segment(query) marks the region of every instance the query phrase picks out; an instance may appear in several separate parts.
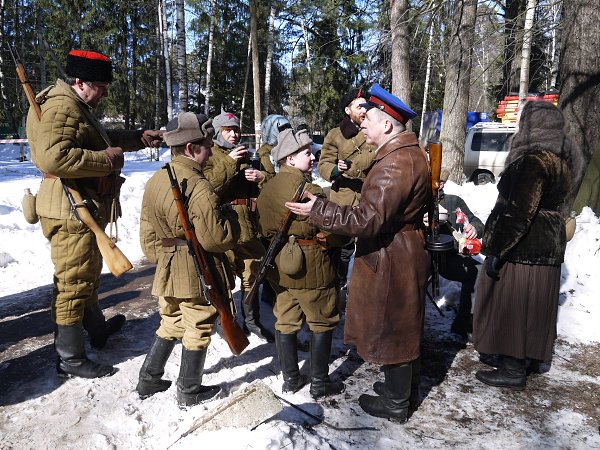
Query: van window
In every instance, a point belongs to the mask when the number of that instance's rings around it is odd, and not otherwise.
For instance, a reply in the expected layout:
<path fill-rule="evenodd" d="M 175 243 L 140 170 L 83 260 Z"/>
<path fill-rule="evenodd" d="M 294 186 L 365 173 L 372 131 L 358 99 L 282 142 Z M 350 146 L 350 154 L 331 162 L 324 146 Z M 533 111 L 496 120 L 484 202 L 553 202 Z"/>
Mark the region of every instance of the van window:
<path fill-rule="evenodd" d="M 472 151 L 487 152 L 497 152 L 508 151 L 506 144 L 509 137 L 512 136 L 512 133 L 482 133 L 480 130 L 476 130 L 473 135 L 472 140 L 471 149 Z"/>

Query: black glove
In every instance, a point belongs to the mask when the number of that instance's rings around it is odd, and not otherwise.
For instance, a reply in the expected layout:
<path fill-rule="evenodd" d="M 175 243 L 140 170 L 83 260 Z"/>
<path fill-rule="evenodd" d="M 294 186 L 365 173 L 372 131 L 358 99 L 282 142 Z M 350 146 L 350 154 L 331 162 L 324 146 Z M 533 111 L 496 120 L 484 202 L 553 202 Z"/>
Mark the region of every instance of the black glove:
<path fill-rule="evenodd" d="M 484 267 L 486 272 L 488 276 L 497 281 L 500 277 L 499 272 L 502 267 L 504 263 L 496 256 L 488 256 L 485 260 Z"/>

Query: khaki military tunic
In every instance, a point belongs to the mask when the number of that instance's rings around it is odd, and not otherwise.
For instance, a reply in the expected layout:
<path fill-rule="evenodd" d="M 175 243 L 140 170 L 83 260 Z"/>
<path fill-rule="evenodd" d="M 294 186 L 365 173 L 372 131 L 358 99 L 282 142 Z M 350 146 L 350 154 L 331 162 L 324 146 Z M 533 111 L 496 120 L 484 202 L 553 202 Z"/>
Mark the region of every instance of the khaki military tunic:
<path fill-rule="evenodd" d="M 255 279 L 261 260 L 265 253 L 264 247 L 261 242 L 257 217 L 255 210 L 255 200 L 258 196 L 259 184 L 246 180 L 244 173 L 245 169 L 249 167 L 246 163 L 236 161 L 228 155 L 231 151 L 215 144 L 212 148 L 212 155 L 209 159 L 204 169 L 204 174 L 218 195 L 221 204 L 231 204 L 238 216 L 241 232 L 239 239 L 234 248 L 226 254 L 232 268 L 237 276 L 241 278 L 242 291 L 249 291 Z"/>
<path fill-rule="evenodd" d="M 143 252 L 149 260 L 157 265 L 152 291 L 159 299 L 161 322 L 157 335 L 165 339 L 181 339 L 184 347 L 190 350 L 198 350 L 208 347 L 217 313 L 215 308 L 207 302 L 192 258 L 189 252 L 166 170 L 159 170 L 149 179 L 144 193 L 140 223 L 140 239 Z M 170 164 L 178 180 L 187 203 L 188 214 L 201 247 L 209 254 L 209 260 L 218 274 L 220 281 L 225 282 L 220 258 L 224 252 L 232 248 L 239 236 L 239 228 L 235 215 L 232 210 L 221 212 L 217 197 L 197 162 L 184 156 L 176 156 Z"/>
<path fill-rule="evenodd" d="M 305 319 L 312 332 L 324 332 L 334 329 L 340 320 L 335 283 L 336 278 L 334 269 L 328 253 L 323 251 L 315 239 L 319 230 L 304 217 L 294 217 L 289 230 L 289 235 L 294 236 L 300 244 L 304 262 L 300 270 L 292 275 L 284 272 L 281 268 L 281 251 L 275 259 L 276 269 L 269 274 L 269 280 L 278 295 L 274 309 L 276 320 L 275 328 L 282 333 L 289 334 L 299 332 Z M 286 201 L 290 201 L 305 175 L 294 167 L 282 165 L 278 174 L 264 185 L 258 200 L 258 207 L 262 232 L 269 238 L 275 234 L 288 210 L 284 205 Z M 317 195 L 324 196 L 322 189 L 317 185 L 308 183 L 304 189 Z"/>

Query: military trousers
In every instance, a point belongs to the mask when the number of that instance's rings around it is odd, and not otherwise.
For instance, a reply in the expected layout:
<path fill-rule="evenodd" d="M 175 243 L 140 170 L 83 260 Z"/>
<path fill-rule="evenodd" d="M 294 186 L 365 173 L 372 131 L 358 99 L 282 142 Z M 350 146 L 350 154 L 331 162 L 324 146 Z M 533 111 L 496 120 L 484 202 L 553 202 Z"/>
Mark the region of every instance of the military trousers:
<path fill-rule="evenodd" d="M 274 286 L 277 296 L 273 312 L 276 318 L 275 329 L 284 334 L 299 333 L 305 320 L 311 332 L 320 333 L 335 329 L 340 320 L 336 285 L 330 287 L 315 289 L 296 289 Z"/>
<path fill-rule="evenodd" d="M 246 242 L 237 244 L 233 249 L 226 252 L 228 260 L 234 272 L 241 280 L 241 289 L 246 292 L 249 291 L 257 275 L 261 260 L 265 254 L 265 249 L 258 237 Z"/>
<path fill-rule="evenodd" d="M 203 297 L 181 299 L 173 297 L 159 297 L 159 303 L 161 320 L 160 325 L 156 333 L 159 337 L 169 340 L 174 339 L 181 340 L 183 347 L 188 350 L 195 351 L 204 349 L 209 346 L 212 334 L 214 330 L 214 324 L 218 316 L 216 308 L 208 303 Z"/>
<path fill-rule="evenodd" d="M 45 237 L 50 240 L 51 252 L 51 258 L 54 265 L 54 275 L 53 279 L 54 287 L 51 309 L 53 321 L 58 325 L 73 325 L 83 322 L 84 308 L 98 302 L 98 295 L 99 279 L 102 268 L 102 257 L 96 242 L 95 236 L 86 225 L 75 220 L 40 217 L 41 226 Z M 102 228 L 106 223 L 98 223 Z"/>

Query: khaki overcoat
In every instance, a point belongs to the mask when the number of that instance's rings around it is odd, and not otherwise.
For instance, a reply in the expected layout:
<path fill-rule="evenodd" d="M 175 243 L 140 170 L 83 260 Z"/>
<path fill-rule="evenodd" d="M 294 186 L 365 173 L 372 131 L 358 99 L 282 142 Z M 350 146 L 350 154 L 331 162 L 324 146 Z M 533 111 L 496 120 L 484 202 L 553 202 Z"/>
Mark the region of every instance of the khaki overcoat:
<path fill-rule="evenodd" d="M 184 298 L 204 297 L 193 261 L 186 246 L 175 246 L 163 247 L 162 238 L 173 238 L 186 239 L 179 217 L 167 172 L 160 169 L 148 180 L 143 198 L 140 225 L 140 240 L 143 252 L 150 262 L 157 264 L 152 293 L 157 296 Z M 183 156 L 176 156 L 170 163 L 181 187 L 188 206 L 188 213 L 200 244 L 210 255 L 219 273 L 223 277 L 220 260 L 217 256 L 232 248 L 239 237 L 239 229 L 235 215 L 231 209 L 222 212 L 217 197 L 210 184 L 203 175 L 200 165 L 190 158 Z"/>
<path fill-rule="evenodd" d="M 333 183 L 330 194 L 330 199 L 338 204 L 355 206 L 359 202 L 362 183 L 367 171 L 372 164 L 376 154 L 375 147 L 366 143 L 364 134 L 361 130 L 354 136 L 348 139 L 344 137 L 341 128 L 337 127 L 331 130 L 325 137 L 317 168 L 322 178 Z M 351 168 L 336 178 L 332 178 L 332 174 L 337 166 L 339 160 L 351 160 Z"/>
<path fill-rule="evenodd" d="M 350 282 L 345 327 L 345 341 L 356 346 L 359 354 L 366 361 L 378 364 L 397 364 L 411 361 L 419 357 L 423 325 L 425 292 L 428 275 L 429 258 L 425 245 L 422 219 L 431 195 L 431 186 L 426 156 L 419 147 L 414 132 L 405 132 L 396 136 L 379 149 L 373 165 L 369 171 L 363 185 L 360 203 L 355 207 L 338 205 L 327 200 L 317 199 L 310 213 L 310 221 L 320 228 L 341 234 L 358 237 L 354 266 Z"/>

